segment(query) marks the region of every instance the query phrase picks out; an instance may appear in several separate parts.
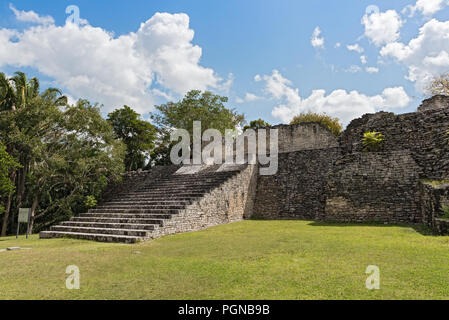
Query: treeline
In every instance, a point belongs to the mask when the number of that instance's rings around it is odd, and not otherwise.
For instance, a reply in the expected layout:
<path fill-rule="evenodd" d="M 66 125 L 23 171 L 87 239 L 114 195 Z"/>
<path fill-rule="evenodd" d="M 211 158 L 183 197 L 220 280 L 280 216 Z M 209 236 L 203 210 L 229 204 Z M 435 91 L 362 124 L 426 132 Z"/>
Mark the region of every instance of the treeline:
<path fill-rule="evenodd" d="M 170 147 L 169 133 L 172 128 L 183 128 L 191 132 L 194 120 L 202 121 L 202 131 L 211 128 L 218 129 L 224 133 L 225 129 L 238 127 L 244 123 L 244 116 L 225 107 L 228 98 L 195 90 L 188 93 L 181 101 L 155 106 L 156 112 L 151 116 L 152 123 L 144 120 L 131 107 L 125 106 L 108 114 L 106 119 L 102 117 L 99 104 L 93 104 L 86 100 L 80 100 L 74 105 L 69 105 L 66 98 L 59 89 L 51 88 L 41 91 L 38 78 L 28 79 L 24 73 L 18 72 L 10 79 L 0 72 L 0 212 L 1 236 L 12 234 L 17 226 L 18 209 L 22 207 L 31 208 L 30 233 L 46 228 L 50 225 L 85 211 L 96 204 L 108 183 L 120 181 L 122 173 L 126 170 L 148 169 L 152 166 L 170 163 L 169 155 Z"/>

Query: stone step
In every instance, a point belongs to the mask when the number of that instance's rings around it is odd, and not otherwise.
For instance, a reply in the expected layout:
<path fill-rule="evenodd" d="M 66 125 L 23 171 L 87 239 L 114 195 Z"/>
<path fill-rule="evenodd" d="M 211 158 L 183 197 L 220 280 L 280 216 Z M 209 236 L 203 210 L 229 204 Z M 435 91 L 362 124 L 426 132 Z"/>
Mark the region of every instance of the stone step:
<path fill-rule="evenodd" d="M 202 192 L 206 190 L 210 190 L 211 189 L 219 186 L 218 184 L 211 187 L 205 187 L 201 186 L 193 187 L 180 188 L 176 187 L 167 187 L 155 188 L 144 190 L 138 190 L 131 193 L 139 194 L 144 193 L 148 193 L 165 192 L 163 193 L 170 192 L 178 192 L 189 193 Z"/>
<path fill-rule="evenodd" d="M 134 224 L 132 223 L 141 224 L 158 224 L 162 227 L 164 223 L 164 219 L 160 219 L 140 218 L 122 218 L 100 217 L 73 217 L 69 220 L 71 221 L 84 222 L 92 222 L 113 223 L 129 223 Z"/>
<path fill-rule="evenodd" d="M 107 209 L 91 209 L 87 212 L 90 213 L 102 213 L 106 214 L 111 213 L 120 213 L 127 214 L 125 213 L 133 214 L 131 213 L 138 214 L 177 214 L 179 210 L 183 209 L 185 207 L 182 207 L 178 209 L 137 209 L 130 207 L 129 208 Z"/>
<path fill-rule="evenodd" d="M 103 210 L 101 209 L 109 210 L 113 209 L 114 210 L 118 209 L 119 210 L 129 209 L 142 210 L 162 210 L 166 209 L 177 210 L 185 208 L 187 204 L 176 205 L 174 204 L 170 205 L 162 204 L 147 205 L 135 204 L 125 205 L 107 204 L 103 204 L 105 205 L 98 206 L 95 208 L 89 210 Z"/>
<path fill-rule="evenodd" d="M 170 195 L 171 194 L 162 193 L 158 193 L 152 194 L 154 193 L 140 194 L 129 194 L 120 196 L 120 199 L 125 199 L 131 201 L 135 199 L 153 200 L 156 199 L 176 199 L 180 197 L 189 199 L 203 197 L 206 192 L 202 192 L 204 193 L 186 194 L 176 194 L 174 193 Z"/>
<path fill-rule="evenodd" d="M 203 181 L 181 182 L 174 182 L 160 183 L 156 183 L 149 185 L 144 186 L 139 189 L 146 188 L 168 187 L 185 187 L 206 186 L 213 186 L 221 183 L 227 180 L 218 180 L 216 181 L 205 182 Z"/>
<path fill-rule="evenodd" d="M 106 228 L 119 229 L 121 228 L 131 230 L 131 229 L 144 230 L 152 231 L 157 229 L 159 228 L 159 224 L 143 224 L 121 223 L 110 223 L 88 222 L 66 221 L 60 223 L 60 225 L 67 226 L 71 226 L 99 228 Z"/>
<path fill-rule="evenodd" d="M 90 240 L 102 242 L 112 242 L 130 243 L 135 243 L 145 240 L 141 237 L 132 236 L 116 235 L 105 234 L 85 233 L 72 232 L 50 231 L 41 231 L 39 235 L 40 238 L 43 239 L 66 237 L 78 239 Z"/>
<path fill-rule="evenodd" d="M 110 228 L 86 227 L 72 226 L 60 225 L 50 227 L 50 231 L 68 232 L 83 233 L 107 234 L 114 235 L 134 236 L 139 237 L 148 237 L 150 230 L 126 229 L 120 228 L 116 229 Z"/>
<path fill-rule="evenodd" d="M 148 197 L 148 199 L 142 198 L 133 199 L 122 197 L 114 199 L 113 203 L 114 202 L 127 203 L 142 203 L 151 202 L 166 201 L 166 199 L 172 199 L 169 201 L 187 201 L 191 203 L 197 199 L 199 198 L 197 197 L 177 197 L 176 195 L 173 195 L 169 196 L 164 196 L 166 197 L 161 196 L 157 197 L 158 196 Z M 109 203 L 111 202 L 106 202 Z"/>
<path fill-rule="evenodd" d="M 169 204 L 167 205 L 173 204 L 188 205 L 192 203 L 194 201 L 188 200 L 151 200 L 149 201 L 130 202 L 124 201 L 111 201 L 103 203 L 101 206 L 107 206 L 128 207 L 132 205 L 145 206 L 150 206 L 154 204 L 161 204 L 159 205 Z"/>
<path fill-rule="evenodd" d="M 123 218 L 154 219 L 160 219 L 167 220 L 172 218 L 172 214 L 155 214 L 137 213 L 133 214 L 129 213 L 83 213 L 79 215 L 79 217 L 92 218 Z"/>
<path fill-rule="evenodd" d="M 132 203 L 134 204 L 119 205 L 121 204 L 105 204 L 89 210 L 99 210 L 106 209 L 104 210 L 112 209 L 116 209 L 120 210 L 127 209 L 148 210 L 156 209 L 157 210 L 166 209 L 179 210 L 184 208 L 190 204 L 186 204 L 174 206 L 168 206 L 164 205 L 160 206 L 156 205 L 155 206 L 149 205 L 144 205 L 138 204 Z"/>

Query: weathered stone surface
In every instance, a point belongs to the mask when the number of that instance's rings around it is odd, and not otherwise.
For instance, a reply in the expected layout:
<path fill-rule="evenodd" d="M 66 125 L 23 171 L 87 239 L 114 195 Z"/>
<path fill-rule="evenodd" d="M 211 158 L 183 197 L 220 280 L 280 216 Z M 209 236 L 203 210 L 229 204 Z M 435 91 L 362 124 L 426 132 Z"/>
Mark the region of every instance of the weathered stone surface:
<path fill-rule="evenodd" d="M 257 175 L 257 166 L 240 165 L 217 172 L 220 166 L 207 166 L 198 171 L 194 170 L 191 174 L 185 174 L 190 170 L 184 170 L 182 174 L 177 173 L 177 166 L 164 167 L 168 170 L 162 170 L 158 168 L 152 172 L 138 172 L 127 175 L 122 184 L 115 188 L 111 187 L 107 195 L 107 201 L 103 201 L 98 207 L 53 227 L 48 231 L 40 232 L 40 238 L 67 237 L 109 242 L 135 243 L 146 239 L 155 238 L 172 233 L 195 231 L 216 225 L 241 220 L 245 217 L 250 217 L 253 210 L 253 205 Z"/>
<path fill-rule="evenodd" d="M 325 190 L 328 172 L 339 154 L 339 148 L 307 150 L 279 154 L 279 168 L 277 174 L 270 176 L 259 176 L 257 187 L 257 194 L 255 204 L 254 217 L 265 219 L 315 219 L 317 215 L 324 213 L 325 197 Z"/>
<path fill-rule="evenodd" d="M 348 154 L 362 151 L 363 147 L 362 143 L 363 133 L 367 131 L 375 131 L 380 132 L 386 137 L 381 151 L 409 151 L 416 162 L 421 168 L 421 177 L 429 179 L 449 178 L 449 136 L 447 132 L 449 129 L 449 108 L 442 109 L 396 115 L 392 113 L 382 112 L 374 114 L 368 114 L 358 119 L 353 120 L 342 134 L 339 139 L 343 154 Z"/>
<path fill-rule="evenodd" d="M 329 176 L 326 191 L 326 205 L 324 215 L 318 216 L 321 220 L 349 222 L 374 222 L 397 223 L 418 223 L 422 221 L 419 206 L 419 168 L 407 150 L 381 153 L 354 153 L 343 156 L 336 161 Z"/>
<path fill-rule="evenodd" d="M 418 112 L 420 112 L 432 110 L 436 110 L 449 107 L 449 96 L 440 95 L 436 95 L 432 97 L 423 101 L 421 105 L 418 108 Z"/>

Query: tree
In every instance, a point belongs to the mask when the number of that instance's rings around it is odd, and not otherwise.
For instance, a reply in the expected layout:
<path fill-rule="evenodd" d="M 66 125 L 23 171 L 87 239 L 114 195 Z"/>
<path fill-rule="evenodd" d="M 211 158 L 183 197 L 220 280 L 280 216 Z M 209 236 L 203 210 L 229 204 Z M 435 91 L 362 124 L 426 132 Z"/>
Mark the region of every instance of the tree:
<path fill-rule="evenodd" d="M 216 95 L 208 91 L 204 92 L 197 90 L 192 90 L 186 94 L 184 98 L 180 101 L 163 104 L 155 107 L 159 114 L 153 114 L 153 118 L 158 127 L 158 141 L 157 146 L 152 156 L 152 163 L 159 164 L 167 164 L 169 160 L 169 155 L 172 144 L 169 139 L 170 133 L 173 128 L 180 129 L 184 129 L 188 131 L 192 142 L 193 132 L 193 121 L 201 121 L 201 134 L 208 129 L 218 129 L 223 135 L 226 129 L 234 129 L 241 125 L 244 121 L 244 116 L 238 113 L 233 109 L 226 108 L 224 104 L 228 101 L 227 97 Z"/>
<path fill-rule="evenodd" d="M 0 137 L 7 147 L 7 152 L 17 159 L 21 166 L 11 176 L 11 180 L 16 181 L 17 189 L 15 196 L 15 211 L 13 211 L 13 218 L 16 211 L 21 207 L 25 192 L 25 182 L 35 155 L 43 135 L 50 130 L 54 123 L 53 115 L 57 114 L 59 110 L 58 107 L 63 105 L 67 102 L 67 98 L 61 94 L 59 90 L 54 88 L 50 88 L 41 93 L 39 82 L 37 78 L 28 79 L 24 73 L 20 72 L 16 72 L 14 76 L 8 79 L 4 74 L 0 74 Z M 12 195 L 9 195 L 4 216 L 1 235 L 4 236 L 6 233 L 11 207 Z M 12 225 L 15 219 L 10 219 Z"/>
<path fill-rule="evenodd" d="M 435 95 L 449 95 L 449 72 L 448 72 L 434 78 L 426 89 L 430 94 Z"/>
<path fill-rule="evenodd" d="M 12 228 L 15 220 L 14 215 L 21 206 L 31 206 L 31 215 L 30 234 L 33 230 L 34 222 L 39 221 L 41 227 L 69 217 L 86 209 L 86 197 L 100 197 L 103 190 L 108 183 L 119 179 L 124 169 L 123 162 L 125 151 L 125 145 L 116 138 L 111 124 L 101 116 L 99 107 L 81 99 L 75 106 L 67 106 L 67 100 L 58 89 L 49 88 L 40 94 L 38 79 L 28 81 L 23 73 L 18 73 L 11 79 L 0 76 L 0 141 L 4 142 L 7 152 L 21 164 L 21 168 L 16 168 L 10 175 L 10 179 L 15 185 L 15 193 L 7 195 L 6 206 L 2 226 L 2 237 Z"/>
<path fill-rule="evenodd" d="M 171 102 L 156 107 L 160 114 L 153 115 L 156 124 L 162 129 L 170 130 L 171 128 L 184 129 L 188 131 L 193 137 L 193 121 L 201 121 L 202 134 L 206 129 L 218 129 L 223 135 L 226 129 L 234 129 L 244 121 L 244 116 L 237 113 L 233 110 L 225 107 L 224 104 L 228 101 L 227 97 L 216 95 L 208 91 L 202 93 L 198 90 L 192 90 L 180 101 L 175 103 Z"/>
<path fill-rule="evenodd" d="M 289 124 L 314 123 L 318 123 L 329 129 L 336 137 L 342 132 L 342 126 L 338 118 L 333 118 L 327 115 L 309 112 L 307 113 L 301 113 L 293 118 L 293 120 Z"/>
<path fill-rule="evenodd" d="M 12 172 L 20 167 L 20 164 L 12 157 L 6 152 L 6 148 L 0 141 L 0 200 L 5 199 L 3 198 L 10 196 L 14 192 L 15 188 L 13 181 L 11 180 L 11 176 Z M 1 201 L 0 204 L 0 214 L 4 213 L 5 209 Z"/>
<path fill-rule="evenodd" d="M 122 109 L 118 109 L 113 112 L 108 114 L 108 119 L 107 119 L 112 126 L 116 136 L 126 144 L 126 150 L 125 165 L 127 170 L 130 171 L 144 168 L 148 160 L 150 153 L 155 146 L 156 132 L 155 126 L 148 122 L 140 119 L 140 115 L 129 107 L 125 105 Z"/>
<path fill-rule="evenodd" d="M 249 125 L 244 126 L 243 130 L 252 129 L 257 129 L 264 128 L 272 126 L 271 125 L 263 120 L 264 119 L 259 118 L 259 119 L 251 121 Z"/>
<path fill-rule="evenodd" d="M 40 218 L 47 223 L 52 223 L 69 217 L 75 213 L 88 209 L 86 202 L 87 197 L 96 199 L 100 197 L 102 192 L 108 183 L 119 180 L 124 169 L 123 162 L 125 151 L 125 145 L 120 141 L 115 139 L 115 135 L 112 126 L 101 115 L 97 105 L 91 105 L 87 100 L 80 100 L 76 105 L 68 107 L 62 116 L 61 120 L 54 129 L 54 135 L 48 139 L 43 147 L 41 155 L 36 161 L 29 181 L 30 187 L 29 200 L 32 204 L 30 230 L 31 234 L 34 221 Z"/>

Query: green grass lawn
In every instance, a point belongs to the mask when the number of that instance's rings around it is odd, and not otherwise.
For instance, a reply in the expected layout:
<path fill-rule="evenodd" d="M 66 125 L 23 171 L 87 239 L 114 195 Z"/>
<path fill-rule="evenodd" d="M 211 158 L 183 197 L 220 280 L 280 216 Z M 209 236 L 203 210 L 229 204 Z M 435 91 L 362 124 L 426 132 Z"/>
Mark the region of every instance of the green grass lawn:
<path fill-rule="evenodd" d="M 198 232 L 169 236 L 153 241 L 132 245 L 100 243 L 67 239 L 39 240 L 36 235 L 30 239 L 0 238 L 0 249 L 13 246 L 28 247 L 32 250 L 0 252 L 0 299 L 449 299 L 449 237 L 432 236 L 408 226 L 360 225 L 328 225 L 305 221 L 243 221 Z M 81 287 L 78 291 L 65 289 L 66 268 L 69 264 L 79 266 L 81 277 Z M 381 290 L 368 290 L 365 286 L 367 265 L 378 265 L 381 273 Z"/>

